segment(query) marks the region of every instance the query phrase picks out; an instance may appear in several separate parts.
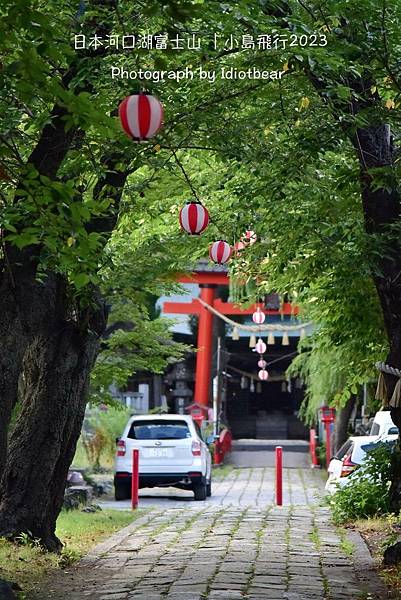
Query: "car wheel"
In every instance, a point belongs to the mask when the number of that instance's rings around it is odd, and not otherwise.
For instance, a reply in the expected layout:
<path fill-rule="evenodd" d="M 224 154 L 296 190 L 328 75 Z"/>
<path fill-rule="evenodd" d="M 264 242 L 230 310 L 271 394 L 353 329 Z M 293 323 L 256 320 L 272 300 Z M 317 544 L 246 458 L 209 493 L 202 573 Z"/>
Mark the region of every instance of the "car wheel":
<path fill-rule="evenodd" d="M 206 485 L 206 489 L 207 497 L 210 497 L 212 494 L 212 483 L 211 478 L 210 478 Z"/>
<path fill-rule="evenodd" d="M 122 482 L 117 482 L 119 483 L 115 483 L 115 500 L 117 501 L 130 499 L 131 495 L 130 485 L 128 483 Z"/>
<path fill-rule="evenodd" d="M 205 483 L 201 483 L 199 484 L 195 484 L 193 487 L 194 497 L 196 501 L 202 501 L 206 500 L 207 494 L 207 484 Z"/>

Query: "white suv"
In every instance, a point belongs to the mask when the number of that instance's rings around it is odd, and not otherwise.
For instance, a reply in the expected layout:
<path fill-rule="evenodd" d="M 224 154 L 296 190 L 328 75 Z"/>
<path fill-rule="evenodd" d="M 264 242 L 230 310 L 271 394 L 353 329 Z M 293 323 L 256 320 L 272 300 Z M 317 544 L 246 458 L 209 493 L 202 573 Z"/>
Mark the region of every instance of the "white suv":
<path fill-rule="evenodd" d="M 398 429 L 393 422 L 391 418 L 391 414 L 389 410 L 383 411 L 378 411 L 375 415 L 370 431 L 370 435 L 377 435 L 377 436 L 398 434 Z"/>
<path fill-rule="evenodd" d="M 196 500 L 204 500 L 211 495 L 211 455 L 207 446 L 203 440 L 199 426 L 193 421 L 192 417 L 175 414 L 164 415 L 137 415 L 130 418 L 121 437 L 117 441 L 117 447 L 114 482 L 116 500 L 130 499 L 131 493 L 132 461 L 133 449 L 139 449 L 139 487 L 173 486 L 182 489 L 193 490 Z"/>

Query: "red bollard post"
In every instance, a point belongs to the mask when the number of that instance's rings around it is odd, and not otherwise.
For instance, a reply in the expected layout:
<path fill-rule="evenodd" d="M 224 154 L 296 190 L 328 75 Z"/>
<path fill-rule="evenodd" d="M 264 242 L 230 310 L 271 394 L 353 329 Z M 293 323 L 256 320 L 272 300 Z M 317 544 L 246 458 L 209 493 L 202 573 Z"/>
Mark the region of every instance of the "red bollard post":
<path fill-rule="evenodd" d="M 131 490 L 132 508 L 133 510 L 137 508 L 138 504 L 139 480 L 139 452 L 138 448 L 133 450 L 132 473 L 132 481 Z"/>
<path fill-rule="evenodd" d="M 283 502 L 282 475 L 282 447 L 277 446 L 275 450 L 276 466 L 276 503 L 278 506 L 282 506 Z"/>
<path fill-rule="evenodd" d="M 310 429 L 310 442 L 311 464 L 312 468 L 317 468 L 320 466 L 319 463 L 316 453 L 316 433 L 315 429 Z"/>
<path fill-rule="evenodd" d="M 330 432 L 331 427 L 331 423 L 329 422 L 325 422 L 324 425 L 325 425 L 326 441 L 326 466 L 328 469 L 331 459 L 331 430 Z"/>
<path fill-rule="evenodd" d="M 214 448 L 214 464 L 221 464 L 223 461 L 223 456 L 220 439 L 218 437 L 215 441 Z"/>
<path fill-rule="evenodd" d="M 331 454 L 330 433 L 331 425 L 335 420 L 335 409 L 323 405 L 320 409 L 321 420 L 324 425 L 325 430 L 326 444 L 326 465 L 328 468 L 331 458 Z"/>

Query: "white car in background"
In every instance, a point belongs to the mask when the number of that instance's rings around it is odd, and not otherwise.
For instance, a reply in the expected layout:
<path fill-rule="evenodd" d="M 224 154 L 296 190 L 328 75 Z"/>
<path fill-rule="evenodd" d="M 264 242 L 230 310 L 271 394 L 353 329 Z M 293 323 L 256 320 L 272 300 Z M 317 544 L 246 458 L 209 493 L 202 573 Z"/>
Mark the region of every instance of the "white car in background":
<path fill-rule="evenodd" d="M 391 435 L 398 434 L 398 429 L 393 422 L 391 418 L 390 411 L 388 410 L 386 411 L 378 411 L 375 415 L 374 419 L 371 426 L 370 435 L 373 436 Z"/>
<path fill-rule="evenodd" d="M 117 447 L 114 482 L 116 501 L 131 498 L 132 458 L 134 448 L 139 450 L 139 487 L 161 487 L 170 486 L 193 491 L 195 500 L 204 500 L 211 495 L 211 484 L 212 470 L 211 455 L 207 445 L 203 440 L 200 428 L 190 416 L 175 414 L 166 414 L 162 415 L 137 415 L 130 418 L 121 437 L 117 441 Z"/>
<path fill-rule="evenodd" d="M 336 455 L 330 462 L 328 469 L 329 476 L 325 486 L 326 491 L 330 493 L 335 493 L 339 487 L 343 487 L 353 481 L 348 477 L 359 466 L 363 463 L 368 452 L 372 450 L 376 444 L 380 442 L 389 443 L 395 443 L 398 438 L 398 433 L 393 435 L 373 436 L 357 436 L 351 437 L 345 442 Z"/>

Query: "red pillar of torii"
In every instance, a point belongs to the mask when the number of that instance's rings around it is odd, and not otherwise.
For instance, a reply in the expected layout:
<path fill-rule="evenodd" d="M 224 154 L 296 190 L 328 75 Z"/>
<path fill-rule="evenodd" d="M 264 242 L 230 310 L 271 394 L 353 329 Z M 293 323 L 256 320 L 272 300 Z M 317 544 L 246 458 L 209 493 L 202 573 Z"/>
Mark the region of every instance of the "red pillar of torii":
<path fill-rule="evenodd" d="M 190 302 L 165 302 L 163 306 L 163 312 L 169 314 L 195 314 L 199 316 L 196 363 L 195 386 L 194 401 L 208 407 L 210 391 L 213 347 L 213 313 L 200 303 L 198 299 L 194 299 Z M 218 285 L 229 285 L 229 278 L 225 272 L 196 272 L 189 275 L 183 275 L 178 278 L 179 283 L 187 283 L 198 284 L 200 288 L 200 299 L 224 315 L 252 315 L 259 305 L 255 304 L 245 310 L 233 303 L 225 302 L 215 297 L 215 290 Z M 265 314 L 275 315 L 279 314 L 294 315 L 298 313 L 298 308 L 293 306 L 289 303 L 283 303 L 281 310 L 264 310 Z"/>

